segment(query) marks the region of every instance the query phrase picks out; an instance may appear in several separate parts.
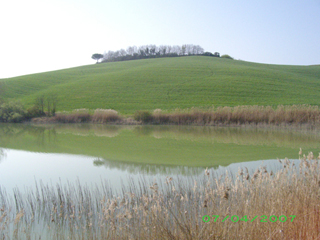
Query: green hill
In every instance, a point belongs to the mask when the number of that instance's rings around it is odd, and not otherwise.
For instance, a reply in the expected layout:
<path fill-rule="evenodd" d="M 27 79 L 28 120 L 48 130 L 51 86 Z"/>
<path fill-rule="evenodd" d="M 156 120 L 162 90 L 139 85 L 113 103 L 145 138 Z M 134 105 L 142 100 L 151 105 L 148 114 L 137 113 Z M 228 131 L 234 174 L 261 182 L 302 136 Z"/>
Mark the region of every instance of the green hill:
<path fill-rule="evenodd" d="M 98 109 L 96 108 L 114 109 L 123 114 L 130 114 L 137 110 L 169 109 L 197 107 L 206 108 L 206 107 L 226 105 L 230 106 L 243 105 L 280 105 L 303 104 L 320 105 L 320 66 L 292 66 L 260 64 L 234 60 L 200 56 L 191 56 L 187 57 L 150 59 L 97 64 L 55 71 L 22 76 L 4 79 L 0 79 L 4 87 L 3 98 L 20 100 L 27 106 L 31 106 L 38 96 L 56 94 L 59 100 L 57 110 L 71 110 L 81 108 Z"/>

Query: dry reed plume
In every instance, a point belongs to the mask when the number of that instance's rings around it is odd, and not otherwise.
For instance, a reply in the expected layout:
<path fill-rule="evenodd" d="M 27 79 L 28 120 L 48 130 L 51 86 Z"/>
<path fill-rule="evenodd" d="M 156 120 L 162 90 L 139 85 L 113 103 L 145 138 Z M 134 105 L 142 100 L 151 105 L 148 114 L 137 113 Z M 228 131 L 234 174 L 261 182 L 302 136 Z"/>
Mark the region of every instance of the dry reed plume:
<path fill-rule="evenodd" d="M 48 117 L 36 118 L 32 119 L 32 122 L 37 123 L 47 123 L 45 122 L 54 123 L 105 123 L 109 123 L 124 122 L 126 121 L 122 121 L 122 117 L 119 116 L 117 111 L 110 109 L 96 109 L 92 115 L 88 109 L 77 109 L 71 112 L 60 112 L 56 113 L 56 115 L 52 117 Z"/>
<path fill-rule="evenodd" d="M 172 112 L 165 112 L 160 109 L 156 109 L 152 113 L 148 111 L 138 111 L 131 117 L 127 118 L 119 115 L 117 111 L 109 109 L 96 109 L 92 115 L 87 109 L 79 109 L 68 113 L 66 112 L 58 113 L 53 117 L 32 118 L 32 122 L 37 123 L 82 123 L 86 122 L 99 123 L 136 124 L 146 123 L 149 124 L 166 124 L 189 125 L 233 125 L 256 124 L 279 125 L 299 125 L 303 124 L 316 125 L 320 125 L 320 110 L 318 106 L 302 105 L 298 105 L 286 106 L 280 105 L 273 109 L 271 106 L 251 106 L 221 107 L 214 108 L 207 110 L 203 110 L 195 108 L 183 110 L 178 109 Z"/>
<path fill-rule="evenodd" d="M 110 109 L 96 109 L 93 114 L 91 120 L 92 122 L 103 123 L 112 122 L 116 122 L 121 120 L 120 116 L 119 116 L 117 111 Z"/>
<path fill-rule="evenodd" d="M 314 125 L 320 123 L 320 110 L 318 106 L 302 105 L 284 106 L 280 105 L 273 109 L 271 106 L 247 106 L 225 107 L 220 107 L 204 110 L 193 108 L 190 110 L 179 110 L 169 113 L 165 113 L 158 109 L 152 113 L 152 119 L 148 121 L 159 124 L 184 124 L 207 125 L 228 125 L 235 124 L 237 125 L 246 124 L 310 124 Z"/>
<path fill-rule="evenodd" d="M 320 234 L 320 174 L 320 166 L 313 153 L 303 154 L 301 149 L 299 165 L 287 159 L 279 160 L 281 167 L 277 172 L 268 171 L 264 166 L 259 167 L 254 173 L 249 173 L 247 169 L 240 169 L 235 177 L 227 173 L 222 176 L 216 176 L 206 169 L 201 179 L 184 182 L 167 177 L 165 182 L 149 182 L 143 179 L 137 184 L 132 181 L 128 187 L 123 187 L 120 195 L 113 192 L 111 188 L 104 184 L 102 188 L 90 189 L 79 184 L 75 186 L 70 184 L 63 187 L 59 184 L 55 187 L 51 187 L 42 185 L 36 186 L 36 190 L 22 194 L 19 190 L 15 189 L 13 201 L 6 195 L 5 191 L 0 189 L 0 230 L 2 239 L 9 239 L 19 237 L 61 239 L 191 239 L 318 239 Z M 289 217 L 286 222 L 261 222 L 262 215 L 270 216 L 274 215 L 278 217 L 282 215 Z M 250 220 L 257 216 L 255 221 L 243 221 L 233 222 L 229 219 L 222 223 L 223 217 L 236 215 L 240 218 L 246 216 Z M 211 221 L 203 222 L 205 214 L 211 216 Z M 219 219 L 215 222 L 211 215 L 220 215 Z M 291 223 L 289 215 L 296 216 Z"/>

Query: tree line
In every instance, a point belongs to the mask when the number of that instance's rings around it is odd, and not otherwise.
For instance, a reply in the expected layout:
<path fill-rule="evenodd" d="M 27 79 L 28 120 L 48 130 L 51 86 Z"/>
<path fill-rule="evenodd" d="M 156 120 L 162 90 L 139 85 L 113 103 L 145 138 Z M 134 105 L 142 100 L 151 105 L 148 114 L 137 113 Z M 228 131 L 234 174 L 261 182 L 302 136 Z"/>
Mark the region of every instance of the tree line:
<path fill-rule="evenodd" d="M 48 117 L 55 116 L 58 99 L 56 95 L 52 95 L 46 96 L 43 95 L 36 98 L 34 102 L 34 105 L 27 109 L 25 109 L 21 102 L 17 101 L 10 101 L 0 100 L 0 122 L 12 122 L 16 123 L 20 122 L 27 121 L 33 118 L 46 116 Z"/>
<path fill-rule="evenodd" d="M 162 45 L 158 46 L 154 45 L 144 45 L 139 47 L 135 46 L 129 46 L 126 50 L 122 49 L 115 51 L 109 51 L 102 54 L 97 53 L 92 55 L 92 59 L 97 60 L 97 64 L 101 58 L 101 62 L 106 62 L 123 61 L 130 60 L 151 58 L 168 57 L 174 57 L 196 55 L 200 55 L 216 57 L 220 57 L 220 53 L 217 52 L 213 53 L 209 52 L 205 52 L 203 48 L 198 45 L 189 44 L 185 44 L 180 46 L 178 45 Z"/>

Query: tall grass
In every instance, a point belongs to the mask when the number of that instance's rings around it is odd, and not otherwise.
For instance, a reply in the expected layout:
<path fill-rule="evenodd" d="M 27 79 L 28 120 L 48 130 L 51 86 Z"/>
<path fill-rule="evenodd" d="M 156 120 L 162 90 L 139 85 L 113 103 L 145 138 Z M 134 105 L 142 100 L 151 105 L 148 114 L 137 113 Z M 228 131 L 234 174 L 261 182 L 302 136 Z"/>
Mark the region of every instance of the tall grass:
<path fill-rule="evenodd" d="M 102 123 L 112 122 L 116 122 L 121 120 L 121 117 L 119 116 L 117 111 L 110 109 L 96 109 L 93 114 L 92 117 L 91 121 L 93 122 Z"/>
<path fill-rule="evenodd" d="M 117 111 L 110 109 L 96 109 L 93 114 L 87 109 L 77 109 L 71 112 L 60 112 L 56 113 L 56 115 L 52 117 L 48 117 L 36 118 L 32 119 L 32 122 L 37 123 L 47 123 L 45 122 L 54 123 L 90 123 L 88 122 L 95 123 L 115 123 L 119 122 L 123 123 L 124 122 L 128 123 L 131 121 L 124 121 L 123 122 L 122 117 L 119 116 Z"/>
<path fill-rule="evenodd" d="M 280 105 L 275 108 L 268 106 L 251 106 L 221 107 L 213 108 L 208 110 L 204 110 L 193 108 L 190 110 L 179 110 L 179 109 L 169 113 L 163 112 L 159 109 L 156 109 L 152 114 L 151 118 L 147 121 L 159 124 L 182 124 L 186 125 L 190 124 L 201 125 L 230 125 L 234 124 L 238 125 L 245 124 L 320 124 L 320 110 L 318 106 L 302 105 L 298 105 L 286 106 Z"/>
<path fill-rule="evenodd" d="M 16 188 L 12 199 L 7 195 L 4 190 L 0 188 L 0 228 L 4 239 L 23 237 L 30 237 L 57 239 L 318 239 L 320 232 L 320 187 L 320 166 L 312 152 L 304 156 L 300 149 L 300 165 L 295 164 L 287 159 L 279 160 L 281 168 L 275 174 L 262 166 L 253 173 L 249 173 L 247 169 L 240 169 L 237 175 L 226 174 L 222 176 L 215 176 L 209 170 L 205 171 L 201 179 L 184 182 L 168 177 L 165 182 L 152 182 L 142 179 L 138 183 L 131 181 L 128 187 L 123 187 L 120 192 L 114 192 L 109 185 L 103 183 L 102 188 L 91 189 L 86 186 L 68 184 L 63 186 L 57 183 L 56 187 L 40 185 L 24 194 Z M 240 218 L 246 216 L 250 221 L 242 221 L 234 222 L 229 219 L 222 221 L 225 217 L 236 215 Z M 270 222 L 269 217 L 273 215 L 278 217 L 287 216 L 288 220 L 284 222 Z M 263 214 L 267 216 L 267 222 L 261 222 Z M 206 223 L 207 217 L 202 218 L 206 215 L 211 216 L 211 220 Z M 220 216 L 215 223 L 213 215 Z M 292 222 L 290 215 L 296 216 Z"/>
<path fill-rule="evenodd" d="M 320 125 L 320 110 L 318 106 L 304 105 L 298 105 L 286 106 L 280 105 L 275 108 L 268 106 L 249 106 L 221 107 L 213 108 L 206 110 L 194 108 L 182 110 L 178 109 L 172 112 L 168 112 L 157 109 L 152 112 L 146 111 L 138 111 L 131 117 L 120 116 L 117 111 L 109 109 L 96 109 L 93 114 L 87 109 L 78 109 L 71 112 L 66 112 L 58 113 L 53 117 L 34 118 L 32 121 L 36 123 L 50 122 L 61 123 L 82 123 L 86 122 L 99 123 L 134 124 L 164 124 L 187 125 L 235 125 L 256 124 L 279 125 L 299 125 L 303 124 L 312 125 Z"/>

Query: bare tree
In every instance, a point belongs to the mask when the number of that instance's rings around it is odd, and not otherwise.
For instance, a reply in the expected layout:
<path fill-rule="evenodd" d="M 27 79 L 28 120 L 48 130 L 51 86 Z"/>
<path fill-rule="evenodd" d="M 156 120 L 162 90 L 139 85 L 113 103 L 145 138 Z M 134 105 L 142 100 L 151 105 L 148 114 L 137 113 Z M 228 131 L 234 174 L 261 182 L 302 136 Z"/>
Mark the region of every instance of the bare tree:
<path fill-rule="evenodd" d="M 203 54 L 204 52 L 204 50 L 201 46 L 197 45 L 196 46 L 196 54 Z"/>
<path fill-rule="evenodd" d="M 128 55 L 133 56 L 134 52 L 134 47 L 133 46 L 129 46 L 127 49 L 127 53 Z"/>
<path fill-rule="evenodd" d="M 192 54 L 194 55 L 198 54 L 197 47 L 196 45 L 192 45 Z"/>
<path fill-rule="evenodd" d="M 193 50 L 192 52 L 193 46 L 192 44 L 187 44 L 185 45 L 186 51 L 186 53 L 189 55 L 193 55 Z"/>
<path fill-rule="evenodd" d="M 46 101 L 47 107 L 47 116 L 55 116 L 57 101 L 57 96 L 58 95 L 55 94 L 47 96 L 46 100 L 47 102 Z"/>
<path fill-rule="evenodd" d="M 104 61 L 113 61 L 114 59 L 115 53 L 112 51 L 108 51 L 104 56 Z"/>
<path fill-rule="evenodd" d="M 155 51 L 156 55 L 160 56 L 160 49 L 157 45 L 155 48 Z"/>
<path fill-rule="evenodd" d="M 133 46 L 134 52 L 134 53 L 138 53 L 138 49 L 137 46 Z"/>
<path fill-rule="evenodd" d="M 49 95 L 47 98 L 47 116 L 50 116 L 51 114 L 51 98 Z"/>
<path fill-rule="evenodd" d="M 168 45 L 167 47 L 167 51 L 165 51 L 169 54 L 170 54 L 172 50 L 172 46 Z"/>
<path fill-rule="evenodd" d="M 51 101 L 52 105 L 51 112 L 51 116 L 55 116 L 56 108 L 58 100 L 58 99 L 56 94 L 55 94 L 51 96 Z"/>
<path fill-rule="evenodd" d="M 150 53 L 151 56 L 154 56 L 156 53 L 156 45 L 149 45 Z"/>
<path fill-rule="evenodd" d="M 186 45 L 182 45 L 181 48 L 181 55 L 185 55 L 186 53 Z"/>
<path fill-rule="evenodd" d="M 177 45 L 176 45 L 174 46 L 173 47 L 173 52 L 177 54 L 178 55 L 182 54 L 181 53 L 181 47 Z"/>
<path fill-rule="evenodd" d="M 162 55 L 166 55 L 167 50 L 167 46 L 163 45 L 160 45 L 159 49 L 161 54 Z"/>
<path fill-rule="evenodd" d="M 120 55 L 120 51 L 118 50 L 114 52 L 114 58 L 117 59 Z"/>
<path fill-rule="evenodd" d="M 127 54 L 126 50 L 122 49 L 119 51 L 119 55 L 123 57 L 127 55 Z"/>
<path fill-rule="evenodd" d="M 146 56 L 146 51 L 145 53 L 146 48 L 145 50 L 146 47 L 144 46 L 140 46 L 138 49 L 138 54 L 142 57 Z"/>
<path fill-rule="evenodd" d="M 41 114 L 44 114 L 44 109 L 45 101 L 44 96 L 41 96 L 37 98 L 35 104 L 35 105 L 39 110 Z"/>

